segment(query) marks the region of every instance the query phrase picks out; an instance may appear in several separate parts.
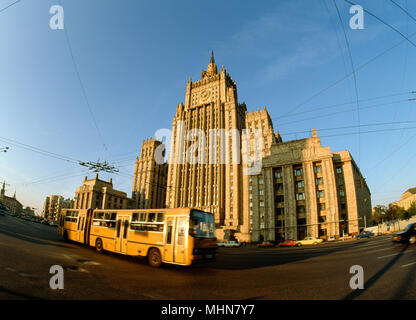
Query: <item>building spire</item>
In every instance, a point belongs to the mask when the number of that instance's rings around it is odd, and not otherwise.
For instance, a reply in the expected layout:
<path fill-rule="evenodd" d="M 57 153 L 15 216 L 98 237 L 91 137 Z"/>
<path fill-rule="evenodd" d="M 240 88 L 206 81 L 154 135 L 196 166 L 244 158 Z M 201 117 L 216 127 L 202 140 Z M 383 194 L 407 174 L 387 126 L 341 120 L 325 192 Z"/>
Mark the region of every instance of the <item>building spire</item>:
<path fill-rule="evenodd" d="M 211 56 L 210 61 L 208 65 L 206 73 L 204 72 L 202 72 L 202 78 L 206 75 L 204 74 L 212 75 L 217 74 L 217 67 L 215 63 L 214 57 L 213 50 L 211 52 Z"/>

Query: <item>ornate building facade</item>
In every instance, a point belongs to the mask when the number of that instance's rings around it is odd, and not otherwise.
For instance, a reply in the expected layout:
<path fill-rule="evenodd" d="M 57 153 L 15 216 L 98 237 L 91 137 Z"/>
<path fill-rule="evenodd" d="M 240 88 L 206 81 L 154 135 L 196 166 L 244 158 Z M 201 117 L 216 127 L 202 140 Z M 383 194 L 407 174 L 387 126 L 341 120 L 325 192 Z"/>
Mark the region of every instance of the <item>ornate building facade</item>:
<path fill-rule="evenodd" d="M 161 207 L 159 199 L 165 197 L 166 208 L 192 207 L 213 213 L 215 217 L 217 239 L 236 239 L 243 241 L 278 240 L 284 238 L 301 239 L 306 236 L 325 237 L 329 235 L 339 235 L 343 231 L 347 233 L 358 232 L 363 215 L 371 215 L 370 192 L 359 170 L 348 151 L 331 153 L 328 147 L 322 147 L 315 131 L 312 138 L 283 142 L 278 130 L 275 132 L 270 115 L 266 108 L 248 113 L 246 105 L 238 101 L 237 86 L 223 66 L 219 72 L 212 53 L 206 72 L 202 70 L 200 79 L 194 82 L 190 77 L 186 86 L 185 103 L 178 103 L 172 125 L 172 135 L 167 167 L 161 163 L 157 166 L 153 158 L 155 150 L 162 143 L 153 139 L 144 141 L 140 157 L 136 162 L 132 196 L 138 208 L 152 208 Z"/>
<path fill-rule="evenodd" d="M 98 172 L 94 179 L 88 179 L 86 175 L 83 183 L 80 187 L 76 189 L 73 209 L 128 209 L 132 207 L 132 200 L 128 198 L 126 193 L 124 192 L 113 189 L 113 185 L 111 177 L 109 182 L 98 179 Z"/>

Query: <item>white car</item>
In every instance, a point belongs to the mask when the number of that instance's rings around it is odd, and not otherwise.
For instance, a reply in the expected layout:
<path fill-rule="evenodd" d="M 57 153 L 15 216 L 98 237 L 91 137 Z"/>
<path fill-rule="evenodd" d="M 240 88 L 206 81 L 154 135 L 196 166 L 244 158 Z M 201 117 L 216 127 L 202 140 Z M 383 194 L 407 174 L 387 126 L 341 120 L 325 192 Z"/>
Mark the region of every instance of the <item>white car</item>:
<path fill-rule="evenodd" d="M 308 245 L 316 245 L 323 242 L 323 239 L 319 239 L 312 237 L 307 237 L 302 240 L 295 241 L 297 246 Z"/>
<path fill-rule="evenodd" d="M 234 241 L 228 241 L 224 242 L 220 242 L 217 244 L 219 248 L 220 247 L 241 247 L 241 243 Z"/>

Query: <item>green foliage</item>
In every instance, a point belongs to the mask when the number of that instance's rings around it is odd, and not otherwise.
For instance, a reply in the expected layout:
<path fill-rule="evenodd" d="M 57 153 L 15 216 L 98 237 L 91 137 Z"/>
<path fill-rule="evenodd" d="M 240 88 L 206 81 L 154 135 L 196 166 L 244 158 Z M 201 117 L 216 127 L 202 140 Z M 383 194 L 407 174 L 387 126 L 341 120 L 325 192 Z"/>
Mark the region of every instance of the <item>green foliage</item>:
<path fill-rule="evenodd" d="M 407 210 L 409 214 L 409 218 L 410 217 L 416 216 L 416 201 L 415 201 L 413 202 L 412 202 L 408 210 Z"/>
<path fill-rule="evenodd" d="M 380 224 L 384 222 L 386 217 L 385 212 L 386 214 L 387 209 L 388 208 L 383 205 L 377 205 L 374 209 L 373 221 L 377 224 Z"/>

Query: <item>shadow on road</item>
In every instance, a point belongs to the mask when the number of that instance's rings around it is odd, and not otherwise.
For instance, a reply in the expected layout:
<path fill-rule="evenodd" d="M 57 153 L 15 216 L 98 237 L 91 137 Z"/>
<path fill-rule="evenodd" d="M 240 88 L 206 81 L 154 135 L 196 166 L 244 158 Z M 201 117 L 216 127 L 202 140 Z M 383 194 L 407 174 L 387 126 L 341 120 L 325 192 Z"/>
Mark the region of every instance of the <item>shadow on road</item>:
<path fill-rule="evenodd" d="M 395 257 L 374 275 L 368 280 L 364 284 L 364 288 L 367 290 L 384 274 L 398 261 L 405 251 L 409 246 L 407 243 L 402 249 Z M 365 290 L 354 290 L 349 294 L 345 296 L 342 300 L 349 300 L 354 299 L 360 296 Z"/>
<path fill-rule="evenodd" d="M 22 233 L 17 233 L 4 230 L 0 228 L 0 235 L 2 234 L 6 236 L 15 238 L 21 240 L 36 244 L 42 245 L 46 245 L 67 248 L 72 248 L 72 247 L 60 244 L 55 241 L 51 240 L 48 240 L 49 242 L 30 236 L 31 237 L 21 234 Z"/>
<path fill-rule="evenodd" d="M 8 289 L 1 286 L 0 287 L 0 293 L 3 293 L 8 294 L 13 296 L 9 298 L 12 299 L 16 299 L 16 297 L 28 300 L 41 300 L 41 298 L 35 297 L 21 293 L 14 291 Z"/>

